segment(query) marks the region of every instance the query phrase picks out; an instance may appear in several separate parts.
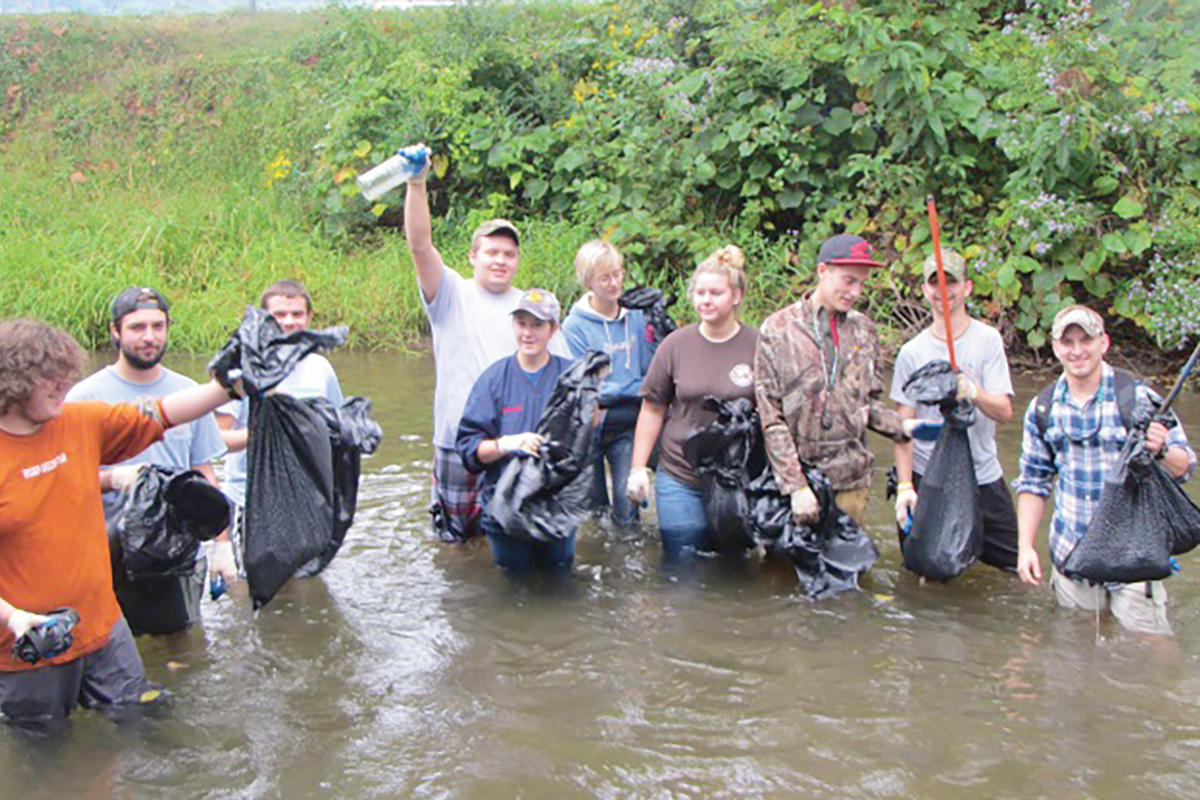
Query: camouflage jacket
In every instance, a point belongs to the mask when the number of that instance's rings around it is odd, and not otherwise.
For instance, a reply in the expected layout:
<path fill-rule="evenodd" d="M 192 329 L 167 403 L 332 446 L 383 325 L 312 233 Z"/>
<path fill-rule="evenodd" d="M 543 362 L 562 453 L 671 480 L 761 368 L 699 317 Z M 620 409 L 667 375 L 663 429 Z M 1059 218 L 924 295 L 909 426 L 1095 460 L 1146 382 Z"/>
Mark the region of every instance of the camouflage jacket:
<path fill-rule="evenodd" d="M 863 314 L 853 311 L 839 319 L 835 364 L 822 359 L 818 315 L 807 296 L 770 316 L 761 326 L 754 367 L 756 396 L 767 451 L 780 490 L 788 495 L 807 486 L 799 462 L 816 466 L 827 475 L 835 492 L 853 490 L 870 485 L 873 456 L 866 442 L 867 427 L 900 442 L 906 439 L 898 413 L 884 406 L 882 381 L 878 369 L 879 346 L 874 323 Z M 826 365 L 833 370 L 832 378 L 826 386 Z"/>

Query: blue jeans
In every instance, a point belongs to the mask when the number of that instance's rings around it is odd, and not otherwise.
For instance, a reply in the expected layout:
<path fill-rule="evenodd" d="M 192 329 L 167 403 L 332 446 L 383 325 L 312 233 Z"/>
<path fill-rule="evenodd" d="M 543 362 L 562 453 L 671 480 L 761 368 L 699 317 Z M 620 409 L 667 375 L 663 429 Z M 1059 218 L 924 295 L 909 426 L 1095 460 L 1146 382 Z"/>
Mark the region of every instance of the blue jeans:
<path fill-rule="evenodd" d="M 593 463 L 593 485 L 590 498 L 592 510 L 601 511 L 609 507 L 609 499 L 605 465 L 607 458 L 612 477 L 612 496 L 613 518 L 616 523 L 627 526 L 636 523 L 639 516 L 637 507 L 626 496 L 625 489 L 631 469 L 634 435 L 640 403 L 632 402 L 619 404 L 605 409 L 604 416 L 596 434 L 596 453 Z"/>
<path fill-rule="evenodd" d="M 482 529 L 488 540 L 495 565 L 512 573 L 526 573 L 535 569 L 546 572 L 568 572 L 574 562 L 576 531 L 562 539 L 546 542 L 514 537 L 507 534 L 490 517 L 484 514 Z"/>
<path fill-rule="evenodd" d="M 686 553 L 707 549 L 708 523 L 704 508 L 702 491 L 697 487 L 692 487 L 669 475 L 660 468 L 656 474 L 656 493 L 658 520 L 665 559 L 674 561 Z"/>

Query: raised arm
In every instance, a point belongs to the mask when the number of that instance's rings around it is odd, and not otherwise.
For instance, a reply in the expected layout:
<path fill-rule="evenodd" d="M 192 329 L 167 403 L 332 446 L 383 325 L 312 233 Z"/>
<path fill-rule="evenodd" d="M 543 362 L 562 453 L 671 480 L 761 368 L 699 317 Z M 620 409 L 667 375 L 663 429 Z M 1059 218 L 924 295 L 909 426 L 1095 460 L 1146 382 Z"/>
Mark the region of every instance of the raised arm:
<path fill-rule="evenodd" d="M 441 285 L 444 263 L 432 240 L 432 228 L 426 177 L 427 170 L 407 183 L 404 213 L 406 239 L 414 262 L 419 286 L 426 303 L 433 301 Z"/>

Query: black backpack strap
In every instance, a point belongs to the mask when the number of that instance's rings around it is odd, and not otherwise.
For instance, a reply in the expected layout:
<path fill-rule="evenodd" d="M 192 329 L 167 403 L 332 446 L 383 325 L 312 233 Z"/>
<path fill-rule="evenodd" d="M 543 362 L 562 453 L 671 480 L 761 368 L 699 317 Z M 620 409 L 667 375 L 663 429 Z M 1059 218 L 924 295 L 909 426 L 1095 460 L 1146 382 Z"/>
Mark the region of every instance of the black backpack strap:
<path fill-rule="evenodd" d="M 1119 412 L 1124 427 L 1128 430 L 1133 417 L 1133 412 L 1137 399 L 1137 385 L 1142 382 L 1131 373 L 1122 369 L 1114 368 L 1114 389 Z"/>
<path fill-rule="evenodd" d="M 1050 413 L 1053 402 L 1054 392 L 1057 385 L 1057 380 L 1041 390 L 1036 397 L 1034 415 L 1034 423 L 1040 437 L 1044 440 L 1049 425 Z"/>

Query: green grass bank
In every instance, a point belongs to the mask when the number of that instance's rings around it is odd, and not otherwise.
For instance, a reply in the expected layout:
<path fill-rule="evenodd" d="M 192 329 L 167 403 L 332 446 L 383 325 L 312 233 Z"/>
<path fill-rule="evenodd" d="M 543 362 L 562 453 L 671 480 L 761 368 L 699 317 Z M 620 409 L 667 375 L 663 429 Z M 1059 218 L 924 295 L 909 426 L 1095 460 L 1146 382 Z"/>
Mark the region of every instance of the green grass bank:
<path fill-rule="evenodd" d="M 399 199 L 370 206 L 356 194 L 353 178 L 403 144 L 426 140 L 438 155 L 432 183 L 439 247 L 452 265 L 465 268 L 468 231 L 487 216 L 510 216 L 524 229 L 520 286 L 543 285 L 573 300 L 572 255 L 588 237 L 607 235 L 627 253 L 632 277 L 678 291 L 695 261 L 729 240 L 747 250 L 752 283 L 746 317 L 755 323 L 806 283 L 818 242 L 840 230 L 866 235 L 894 266 L 877 274 L 868 309 L 895 339 L 921 320 L 916 274 L 930 246 L 923 199 L 937 192 L 946 242 L 973 257 L 977 312 L 999 326 L 1013 348 L 1042 356 L 1049 320 L 1067 302 L 1086 302 L 1109 316 L 1125 341 L 1175 350 L 1200 332 L 1200 102 L 1196 92 L 1200 22 L 1191 3 L 917 3 L 894 0 L 824 4 L 672 1 L 591 4 L 469 2 L 455 8 L 158 18 L 0 17 L 0 316 L 34 315 L 63 325 L 91 346 L 105 342 L 106 304 L 124 286 L 143 283 L 161 288 L 175 304 L 175 346 L 201 352 L 215 348 L 267 282 L 286 277 L 303 279 L 318 298 L 319 323 L 347 323 L 359 348 L 403 347 L 423 334 L 423 317 L 400 225 Z"/>

